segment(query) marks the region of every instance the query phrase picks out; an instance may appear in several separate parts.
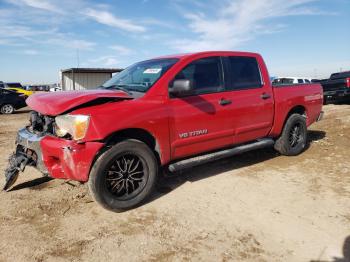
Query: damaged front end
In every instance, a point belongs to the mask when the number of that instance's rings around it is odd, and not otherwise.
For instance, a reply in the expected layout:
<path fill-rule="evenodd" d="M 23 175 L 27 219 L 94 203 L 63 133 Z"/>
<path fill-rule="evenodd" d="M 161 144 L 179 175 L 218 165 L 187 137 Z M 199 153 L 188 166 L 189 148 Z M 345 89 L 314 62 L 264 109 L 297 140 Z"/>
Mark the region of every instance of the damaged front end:
<path fill-rule="evenodd" d="M 36 112 L 31 112 L 30 117 L 30 124 L 26 127 L 18 131 L 16 139 L 16 148 L 15 152 L 10 155 L 7 169 L 5 171 L 5 184 L 2 190 L 8 190 L 16 181 L 18 177 L 19 173 L 24 171 L 26 166 L 32 166 L 36 168 L 40 171 L 45 175 L 48 175 L 48 172 L 44 164 L 41 149 L 40 142 L 46 134 L 53 134 L 53 125 L 54 119 L 50 117 L 42 115 Z"/>
<path fill-rule="evenodd" d="M 26 100 L 27 105 L 33 109 L 30 115 L 30 121 L 29 125 L 18 131 L 16 141 L 16 149 L 9 159 L 9 165 L 5 172 L 6 182 L 4 188 L 6 190 L 10 188 L 15 182 L 19 173 L 24 170 L 26 166 L 33 166 L 45 175 L 53 178 L 68 179 L 84 182 L 88 180 L 90 169 L 95 157 L 104 145 L 102 141 L 91 140 L 82 142 L 81 138 L 85 135 L 89 125 L 85 125 L 78 116 L 70 113 L 75 110 L 110 103 L 135 99 L 123 91 L 107 90 L 83 90 L 85 91 L 59 92 L 54 94 L 46 93 L 42 93 L 31 96 Z M 78 123 L 75 130 L 70 130 L 69 125 L 69 120 L 77 116 L 75 123 Z M 58 126 L 60 121 L 61 128 Z"/>
<path fill-rule="evenodd" d="M 3 190 L 8 190 L 15 182 L 20 172 L 24 170 L 26 166 L 30 166 L 34 167 L 38 170 L 45 176 L 49 176 L 53 178 L 64 179 L 86 182 L 88 179 L 91 166 L 96 156 L 104 145 L 104 142 L 94 141 L 87 141 L 85 142 L 74 140 L 74 136 L 66 135 L 60 138 L 56 133 L 58 132 L 55 117 L 47 116 L 34 111 L 30 114 L 30 124 L 24 128 L 18 131 L 16 141 L 16 149 L 9 159 L 9 165 L 5 172 L 6 183 Z"/>

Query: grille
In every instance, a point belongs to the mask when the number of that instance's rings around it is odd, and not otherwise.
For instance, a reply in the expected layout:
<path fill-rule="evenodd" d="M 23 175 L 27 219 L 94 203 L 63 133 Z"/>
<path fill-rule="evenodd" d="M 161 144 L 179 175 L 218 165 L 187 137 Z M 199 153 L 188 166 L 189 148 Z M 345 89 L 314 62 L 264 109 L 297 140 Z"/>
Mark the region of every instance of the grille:
<path fill-rule="evenodd" d="M 29 126 L 27 127 L 30 132 L 35 133 L 40 135 L 49 134 L 54 134 L 54 118 L 49 116 L 43 115 L 37 112 L 33 111 L 30 114 L 30 118 L 29 122 L 30 122 Z"/>

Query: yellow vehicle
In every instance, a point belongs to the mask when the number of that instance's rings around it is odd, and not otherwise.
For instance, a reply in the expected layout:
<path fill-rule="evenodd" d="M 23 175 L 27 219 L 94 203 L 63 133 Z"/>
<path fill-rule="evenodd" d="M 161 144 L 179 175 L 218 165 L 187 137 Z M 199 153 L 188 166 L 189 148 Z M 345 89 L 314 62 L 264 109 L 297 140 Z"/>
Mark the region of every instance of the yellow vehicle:
<path fill-rule="evenodd" d="M 35 91 L 28 91 L 21 88 L 9 87 L 5 87 L 5 89 L 14 91 L 18 93 L 25 94 L 23 95 L 29 96 L 35 93 L 33 92 Z"/>

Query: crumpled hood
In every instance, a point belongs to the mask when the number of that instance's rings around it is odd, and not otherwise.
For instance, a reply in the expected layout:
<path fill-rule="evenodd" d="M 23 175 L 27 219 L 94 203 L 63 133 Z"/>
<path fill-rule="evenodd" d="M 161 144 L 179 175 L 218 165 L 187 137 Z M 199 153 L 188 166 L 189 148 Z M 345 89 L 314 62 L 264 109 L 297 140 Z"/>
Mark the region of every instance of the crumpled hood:
<path fill-rule="evenodd" d="M 35 94 L 29 97 L 26 101 L 27 105 L 36 111 L 42 114 L 51 116 L 55 116 L 63 113 L 72 109 L 83 105 L 87 103 L 92 102 L 96 100 L 110 101 L 130 99 L 134 99 L 126 93 L 122 91 L 108 90 L 98 90 L 70 91 L 66 91 L 51 93 L 41 93 Z"/>

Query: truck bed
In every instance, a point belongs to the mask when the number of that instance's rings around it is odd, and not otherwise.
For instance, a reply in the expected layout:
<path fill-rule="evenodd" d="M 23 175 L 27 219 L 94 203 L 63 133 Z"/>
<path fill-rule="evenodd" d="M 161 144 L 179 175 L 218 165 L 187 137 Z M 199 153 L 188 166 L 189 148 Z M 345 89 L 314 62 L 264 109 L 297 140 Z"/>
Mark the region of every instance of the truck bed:
<path fill-rule="evenodd" d="M 284 122 L 290 110 L 294 108 L 294 105 L 299 105 L 300 110 L 306 110 L 307 124 L 308 126 L 315 122 L 319 116 L 320 111 L 322 110 L 323 98 L 323 93 L 322 88 L 320 84 L 294 84 L 292 85 L 286 85 L 274 86 L 273 90 L 275 102 L 275 112 L 279 112 L 274 117 L 274 124 L 270 134 L 272 136 L 276 136 L 280 134 L 284 124 Z"/>

